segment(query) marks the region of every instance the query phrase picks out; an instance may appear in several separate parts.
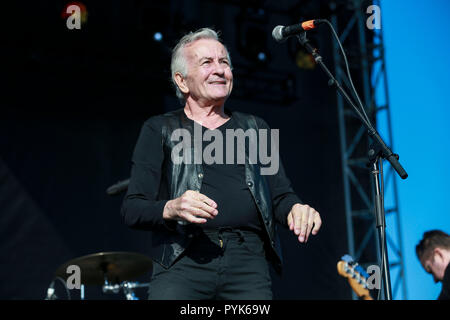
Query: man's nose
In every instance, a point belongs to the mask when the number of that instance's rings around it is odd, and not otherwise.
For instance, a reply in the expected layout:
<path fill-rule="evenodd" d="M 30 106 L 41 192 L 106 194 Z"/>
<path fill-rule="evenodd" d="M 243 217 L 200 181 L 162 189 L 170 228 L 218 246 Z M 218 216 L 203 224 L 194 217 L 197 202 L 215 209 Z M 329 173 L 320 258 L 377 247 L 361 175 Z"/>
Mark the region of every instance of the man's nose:
<path fill-rule="evenodd" d="M 219 61 L 215 62 L 214 67 L 215 65 L 214 69 L 214 73 L 216 74 L 223 75 L 225 73 L 225 69 L 223 65 L 219 62 L 217 62 Z"/>

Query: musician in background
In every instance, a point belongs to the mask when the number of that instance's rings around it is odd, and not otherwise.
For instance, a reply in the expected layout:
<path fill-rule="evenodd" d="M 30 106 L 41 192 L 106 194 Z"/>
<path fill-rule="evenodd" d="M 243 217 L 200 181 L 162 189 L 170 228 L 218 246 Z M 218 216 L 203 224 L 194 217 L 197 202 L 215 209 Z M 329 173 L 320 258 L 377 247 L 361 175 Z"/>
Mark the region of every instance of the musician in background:
<path fill-rule="evenodd" d="M 423 239 L 418 244 L 416 247 L 416 253 L 425 271 L 433 276 L 435 282 L 442 282 L 442 290 L 437 300 L 450 300 L 450 236 L 441 230 L 432 230 L 424 233 Z"/>

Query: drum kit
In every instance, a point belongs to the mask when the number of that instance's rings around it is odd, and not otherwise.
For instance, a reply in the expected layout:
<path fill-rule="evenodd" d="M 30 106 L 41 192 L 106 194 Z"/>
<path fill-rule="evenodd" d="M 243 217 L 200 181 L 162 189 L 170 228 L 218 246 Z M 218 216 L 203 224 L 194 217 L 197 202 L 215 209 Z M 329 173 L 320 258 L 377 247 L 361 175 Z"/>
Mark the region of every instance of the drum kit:
<path fill-rule="evenodd" d="M 102 286 L 102 292 L 108 294 L 117 294 L 122 291 L 126 300 L 140 300 L 135 294 L 135 288 L 141 288 L 148 287 L 150 283 L 141 283 L 132 281 L 152 270 L 152 260 L 146 256 L 138 253 L 126 252 L 101 252 L 80 257 L 69 261 L 60 266 L 56 271 L 54 279 L 57 279 L 64 283 L 68 293 L 68 283 L 73 276 L 68 271 L 70 268 L 79 270 L 80 294 L 80 299 L 84 300 L 84 285 L 98 286 Z M 54 289 L 55 280 L 53 280 L 48 289 L 46 300 L 54 300 L 58 299 Z"/>
<path fill-rule="evenodd" d="M 142 254 L 129 252 L 100 252 L 73 259 L 65 263 L 58 268 L 55 273 L 54 278 L 47 290 L 46 300 L 52 300 L 59 299 L 55 293 L 55 283 L 57 279 L 64 285 L 69 299 L 71 298 L 68 282 L 72 276 L 68 270 L 71 268 L 79 271 L 80 281 L 80 299 L 84 301 L 84 286 L 102 286 L 102 292 L 108 294 L 112 293 L 117 295 L 121 290 L 125 296 L 126 300 L 140 300 L 135 294 L 135 289 L 149 287 L 149 283 L 140 283 L 136 281 L 132 281 L 152 270 L 152 260 L 148 257 Z M 130 179 L 125 179 L 109 187 L 106 191 L 108 195 L 113 196 L 117 195 L 127 190 Z"/>

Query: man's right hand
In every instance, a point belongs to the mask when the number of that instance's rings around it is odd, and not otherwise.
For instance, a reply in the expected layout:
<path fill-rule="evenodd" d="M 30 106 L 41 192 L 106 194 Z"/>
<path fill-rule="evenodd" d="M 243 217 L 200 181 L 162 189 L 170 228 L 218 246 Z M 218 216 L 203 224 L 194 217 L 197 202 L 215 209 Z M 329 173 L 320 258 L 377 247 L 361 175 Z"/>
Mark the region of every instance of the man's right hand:
<path fill-rule="evenodd" d="M 206 223 L 208 219 L 213 219 L 218 214 L 217 205 L 215 202 L 206 196 L 196 191 L 191 190 L 187 190 L 183 195 L 166 203 L 163 213 L 163 218 L 167 220 L 180 220 L 199 224 Z"/>

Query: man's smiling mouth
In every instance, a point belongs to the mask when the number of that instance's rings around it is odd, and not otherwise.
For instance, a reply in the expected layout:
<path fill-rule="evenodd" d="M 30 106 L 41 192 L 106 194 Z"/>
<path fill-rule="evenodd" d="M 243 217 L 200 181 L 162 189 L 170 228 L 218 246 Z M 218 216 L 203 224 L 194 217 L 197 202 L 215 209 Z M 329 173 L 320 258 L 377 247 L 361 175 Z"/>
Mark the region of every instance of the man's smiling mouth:
<path fill-rule="evenodd" d="M 226 83 L 226 81 L 213 81 L 211 82 L 210 83 L 210 84 L 217 85 L 225 85 Z"/>

